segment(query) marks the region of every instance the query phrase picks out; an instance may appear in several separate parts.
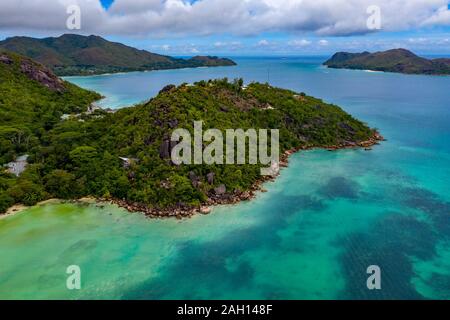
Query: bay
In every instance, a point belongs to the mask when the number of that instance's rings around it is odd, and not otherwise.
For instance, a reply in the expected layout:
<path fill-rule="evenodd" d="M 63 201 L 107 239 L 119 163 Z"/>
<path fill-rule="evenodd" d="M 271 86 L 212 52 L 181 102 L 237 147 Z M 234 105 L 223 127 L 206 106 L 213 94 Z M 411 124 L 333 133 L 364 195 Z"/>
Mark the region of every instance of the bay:
<path fill-rule="evenodd" d="M 294 154 L 277 180 L 266 185 L 267 193 L 258 194 L 257 199 L 237 205 L 217 207 L 209 216 L 197 216 L 188 220 L 149 220 L 139 214 L 130 214 L 114 206 L 55 204 L 34 207 L 15 215 L 0 220 L 0 298 L 129 299 L 419 299 L 427 298 L 446 299 L 450 298 L 450 165 L 450 77 L 442 77 L 327 69 L 320 65 L 326 57 L 249 58 L 235 58 L 238 65 L 234 67 L 203 68 L 66 78 L 78 85 L 98 91 L 107 97 L 100 104 L 106 107 L 118 108 L 143 101 L 155 95 L 165 85 L 224 77 L 266 82 L 321 98 L 328 102 L 337 104 L 356 117 L 379 129 L 388 140 L 372 150 L 311 151 Z M 66 288 L 66 267 L 79 264 L 82 274 L 82 289 L 71 291 Z M 381 266 L 382 290 L 368 290 L 366 268 L 371 265 Z"/>

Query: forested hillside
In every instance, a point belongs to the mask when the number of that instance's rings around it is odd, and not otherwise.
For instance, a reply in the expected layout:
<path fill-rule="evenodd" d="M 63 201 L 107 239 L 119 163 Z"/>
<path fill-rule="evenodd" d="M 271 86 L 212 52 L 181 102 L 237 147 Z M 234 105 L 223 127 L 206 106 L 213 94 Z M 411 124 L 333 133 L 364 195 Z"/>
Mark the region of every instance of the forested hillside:
<path fill-rule="evenodd" d="M 386 51 L 371 53 L 367 52 L 357 53 L 339 52 L 335 54 L 323 64 L 331 68 L 357 69 L 362 70 L 367 70 L 391 72 L 410 74 L 450 75 L 450 59 L 441 58 L 439 59 L 428 59 L 420 57 L 405 49 L 395 49 Z"/>
<path fill-rule="evenodd" d="M 189 59 L 180 59 L 153 53 L 143 50 L 139 50 L 120 43 L 112 42 L 98 36 L 84 36 L 72 34 L 66 34 L 56 38 L 52 37 L 41 39 L 26 37 L 12 37 L 0 42 L 0 49 L 11 51 L 28 57 L 47 66 L 60 76 L 83 75 L 123 72 L 198 67 L 231 66 L 236 64 L 230 59 L 208 56 L 199 56 Z"/>
<path fill-rule="evenodd" d="M 30 150 L 34 147 L 38 146 L 45 133 L 59 123 L 62 114 L 79 113 L 87 110 L 88 106 L 94 101 L 100 99 L 101 95 L 80 88 L 57 77 L 47 68 L 27 58 L 12 53 L 0 52 L 0 159 L 1 163 L 12 160 L 17 154 Z"/>
<path fill-rule="evenodd" d="M 61 112 L 54 101 L 64 97 L 64 93 L 47 89 L 43 100 L 39 102 L 43 109 L 48 109 L 57 114 L 49 126 L 41 122 L 33 124 L 33 128 L 39 132 L 32 148 L 26 148 L 32 163 L 18 179 L 3 178 L 0 209 L 4 210 L 13 203 L 33 204 L 48 198 L 76 199 L 85 196 L 119 200 L 129 204 L 134 208 L 148 208 L 165 212 L 174 212 L 175 208 L 194 208 L 206 203 L 227 201 L 243 195 L 262 179 L 260 172 L 261 165 L 244 164 L 240 165 L 174 165 L 170 158 L 170 151 L 174 146 L 170 141 L 171 133 L 177 128 L 185 128 L 192 131 L 194 121 L 203 121 L 204 130 L 209 128 L 226 129 L 280 129 L 280 154 L 291 149 L 315 147 L 348 147 L 376 143 L 376 132 L 346 113 L 338 107 L 306 95 L 257 83 L 245 87 L 242 80 L 229 81 L 224 80 L 202 81 L 194 85 L 168 86 L 147 103 L 120 110 L 114 114 L 103 112 L 63 121 L 56 120 Z M 77 89 L 81 99 L 87 103 L 96 95 Z M 7 110 L 14 110 L 15 104 L 11 102 Z M 65 93 L 71 102 L 75 96 Z M 71 109 L 83 107 L 74 104 Z M 37 89 L 30 85 L 31 92 Z"/>

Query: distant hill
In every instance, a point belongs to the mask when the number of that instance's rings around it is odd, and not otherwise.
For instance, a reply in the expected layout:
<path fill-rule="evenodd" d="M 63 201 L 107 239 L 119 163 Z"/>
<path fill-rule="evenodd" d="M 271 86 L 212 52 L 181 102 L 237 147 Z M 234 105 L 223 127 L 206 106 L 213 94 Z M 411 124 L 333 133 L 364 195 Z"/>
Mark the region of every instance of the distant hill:
<path fill-rule="evenodd" d="M 369 70 L 413 74 L 446 75 L 450 75 L 450 59 L 428 59 L 420 57 L 405 49 L 393 49 L 388 51 L 372 53 L 367 52 L 357 53 L 339 52 L 335 54 L 327 61 L 323 64 L 331 68 L 357 69 L 364 70 Z"/>
<path fill-rule="evenodd" d="M 193 67 L 231 66 L 237 64 L 229 59 L 207 56 L 199 56 L 189 59 L 179 59 L 167 56 L 155 54 L 144 50 L 140 50 L 118 43 L 108 41 L 98 36 L 85 36 L 70 34 L 66 34 L 56 38 L 52 37 L 41 39 L 26 37 L 12 37 L 0 42 L 0 49 L 11 51 L 31 58 L 49 67 L 59 76 L 100 74 L 122 72 L 169 69 Z"/>

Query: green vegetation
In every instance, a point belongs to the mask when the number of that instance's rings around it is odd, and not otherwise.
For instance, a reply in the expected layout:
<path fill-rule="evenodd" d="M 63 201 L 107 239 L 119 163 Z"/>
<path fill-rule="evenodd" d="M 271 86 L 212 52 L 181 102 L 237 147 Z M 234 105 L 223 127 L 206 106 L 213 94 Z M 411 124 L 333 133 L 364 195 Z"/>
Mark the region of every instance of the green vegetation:
<path fill-rule="evenodd" d="M 450 59 L 431 59 L 431 60 L 420 57 L 405 49 L 395 49 L 387 51 L 372 53 L 367 52 L 359 53 L 338 52 L 330 59 L 323 64 L 331 68 L 339 68 L 380 71 L 413 74 L 446 75 L 450 75 Z"/>
<path fill-rule="evenodd" d="M 1 75 L 8 81 L 2 81 L 1 91 L 2 130 L 6 136 L 2 141 L 1 157 L 4 163 L 20 151 L 30 154 L 30 164 L 22 175 L 16 178 L 4 172 L 0 176 L 0 212 L 15 203 L 32 204 L 51 197 L 73 199 L 85 196 L 120 199 L 154 208 L 166 208 L 174 206 L 197 206 L 216 193 L 214 189 L 220 186 L 226 190 L 223 197 L 248 190 L 255 182 L 260 180 L 260 165 L 173 165 L 164 146 L 170 145 L 170 133 L 177 128 L 184 128 L 193 131 L 193 121 L 203 121 L 203 128 L 232 129 L 280 129 L 280 152 L 297 147 L 316 147 L 352 145 L 370 139 L 375 132 L 339 108 L 312 97 L 258 83 L 243 87 L 242 79 L 231 82 L 227 80 L 202 81 L 194 85 L 168 86 L 149 102 L 120 110 L 113 114 L 102 112 L 62 121 L 58 118 L 65 112 L 82 111 L 92 100 L 99 97 L 94 94 L 65 83 L 66 92 L 58 92 L 24 76 L 19 70 L 20 61 L 15 57 L 13 66 L 0 62 Z M 12 138 L 19 129 L 34 137 L 25 145 Z M 134 159 L 125 165 L 120 157 Z"/>
<path fill-rule="evenodd" d="M 26 58 L 10 53 L 0 52 L 0 165 L 13 160 L 19 155 L 24 153 L 35 154 L 42 151 L 48 137 L 48 132 L 60 123 L 61 116 L 65 113 L 77 113 L 85 111 L 90 103 L 100 98 L 98 94 L 80 88 L 72 84 L 63 81 L 55 76 L 46 68 Z M 18 179 L 5 172 L 0 172 L 0 213 L 12 204 L 18 202 L 26 204 L 32 204 L 49 196 L 40 179 L 42 165 L 37 163 L 30 166 L 26 172 Z"/>
<path fill-rule="evenodd" d="M 108 41 L 98 36 L 86 36 L 67 34 L 56 38 L 37 39 L 28 37 L 13 37 L 0 42 L 0 49 L 12 51 L 35 60 L 49 67 L 59 76 L 86 75 L 123 72 L 153 70 L 209 66 L 231 66 L 236 64 L 232 60 L 215 57 L 205 57 L 199 56 L 185 60 L 156 54 L 126 46 L 122 44 Z"/>
<path fill-rule="evenodd" d="M 10 161 L 19 154 L 29 151 L 40 145 L 45 137 L 45 133 L 59 123 L 62 114 L 78 113 L 86 111 L 90 103 L 101 98 L 98 94 L 80 88 L 70 83 L 63 81 L 55 76 L 46 68 L 26 58 L 10 53 L 0 53 L 0 164 Z"/>

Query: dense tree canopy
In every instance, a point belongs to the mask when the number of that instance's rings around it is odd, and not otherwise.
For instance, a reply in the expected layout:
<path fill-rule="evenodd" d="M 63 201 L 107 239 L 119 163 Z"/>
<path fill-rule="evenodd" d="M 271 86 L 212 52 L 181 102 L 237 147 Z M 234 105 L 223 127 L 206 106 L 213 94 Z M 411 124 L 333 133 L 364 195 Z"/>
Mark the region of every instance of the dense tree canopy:
<path fill-rule="evenodd" d="M 41 200 L 52 197 L 71 199 L 89 195 L 97 197 L 122 199 L 143 204 L 149 207 L 165 208 L 175 205 L 198 206 L 217 190 L 225 189 L 227 193 L 248 190 L 260 177 L 261 164 L 223 165 L 174 165 L 162 147 L 169 142 L 171 134 L 176 128 L 184 128 L 192 132 L 194 121 L 203 121 L 204 130 L 214 128 L 224 131 L 228 129 L 280 129 L 280 152 L 297 147 L 331 146 L 358 142 L 369 139 L 373 135 L 373 131 L 338 107 L 306 95 L 272 87 L 266 84 L 253 83 L 245 87 L 241 79 L 230 82 L 226 79 L 210 81 L 202 81 L 194 85 L 168 86 L 149 102 L 120 110 L 113 114 L 104 112 L 61 120 L 60 115 L 65 112 L 80 110 L 95 96 L 75 87 L 74 92 L 84 94 L 77 99 L 72 95 L 51 93 L 45 88 L 39 88 L 46 94 L 36 95 L 26 108 L 29 121 L 15 120 L 15 111 L 18 106 L 12 99 L 2 106 L 2 112 L 12 113 L 9 121 L 3 121 L 4 147 L 1 154 L 4 162 L 19 152 L 28 152 L 32 163 L 18 179 L 3 173 L 0 179 L 0 210 L 4 210 L 13 203 L 33 204 Z M 58 107 L 60 99 L 65 99 L 71 107 Z M 29 90 L 36 90 L 28 82 Z M 29 141 L 22 138 L 31 135 Z M 132 159 L 126 164 L 123 159 Z"/>

